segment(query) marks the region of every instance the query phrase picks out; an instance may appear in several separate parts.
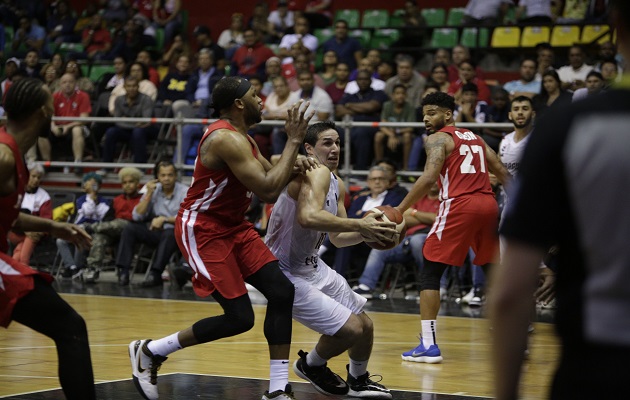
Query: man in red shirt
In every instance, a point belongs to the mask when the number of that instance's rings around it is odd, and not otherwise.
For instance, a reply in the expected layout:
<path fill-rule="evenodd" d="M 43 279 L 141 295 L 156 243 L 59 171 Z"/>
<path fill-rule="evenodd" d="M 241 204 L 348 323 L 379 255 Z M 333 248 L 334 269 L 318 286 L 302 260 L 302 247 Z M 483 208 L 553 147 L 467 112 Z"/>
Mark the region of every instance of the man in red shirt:
<path fill-rule="evenodd" d="M 232 62 L 237 66 L 237 75 L 246 77 L 256 75 L 260 75 L 264 74 L 265 64 L 268 59 L 274 56 L 274 54 L 272 50 L 264 45 L 259 39 L 258 33 L 252 29 L 246 29 L 243 34 L 244 40 L 244 44 L 236 50 L 232 58 Z"/>
<path fill-rule="evenodd" d="M 424 121 L 429 136 L 425 145 L 427 156 L 424 172 L 398 207 L 402 213 L 428 192 L 433 184 L 438 180 L 440 207 L 434 223 L 428 235 L 423 249 L 424 265 L 420 277 L 420 303 L 422 326 L 421 341 L 417 347 L 402 354 L 402 360 L 425 363 L 438 363 L 442 361 L 441 353 L 436 343 L 436 320 L 440 305 L 439 288 L 440 279 L 447 267 L 453 265 L 458 266 L 463 264 L 470 247 L 476 255 L 473 264 L 482 266 L 485 273 L 498 254 L 498 237 L 497 233 L 498 207 L 490 185 L 489 172 L 493 173 L 503 185 L 508 179 L 508 173 L 496 154 L 479 136 L 464 128 L 455 127 L 453 116 L 455 105 L 453 96 L 440 92 L 427 95 L 422 102 Z"/>
<path fill-rule="evenodd" d="M 110 32 L 108 29 L 103 28 L 103 17 L 99 14 L 95 14 L 92 18 L 90 25 L 83 30 L 82 35 L 82 44 L 85 49 L 85 56 L 90 60 L 97 60 L 106 59 L 112 47 L 112 40 Z"/>
<path fill-rule="evenodd" d="M 75 162 L 82 162 L 85 143 L 85 137 L 89 136 L 89 130 L 83 121 L 57 121 L 51 123 L 51 131 L 47 138 L 39 138 L 38 143 L 42 158 L 47 161 L 51 161 L 51 142 L 55 144 L 65 139 L 72 138 L 72 150 Z M 54 116 L 59 117 L 88 117 L 92 110 L 90 100 L 88 94 L 76 88 L 76 79 L 73 74 L 67 73 L 60 78 L 60 90 L 53 94 L 54 104 Z"/>

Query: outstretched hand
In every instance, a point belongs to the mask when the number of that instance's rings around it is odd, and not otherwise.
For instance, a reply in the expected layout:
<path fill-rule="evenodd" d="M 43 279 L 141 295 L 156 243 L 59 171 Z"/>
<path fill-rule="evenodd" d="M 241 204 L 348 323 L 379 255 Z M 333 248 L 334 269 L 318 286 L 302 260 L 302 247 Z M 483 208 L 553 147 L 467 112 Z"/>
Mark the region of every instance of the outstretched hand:
<path fill-rule="evenodd" d="M 377 220 L 384 214 L 380 211 L 375 211 L 361 219 L 361 225 L 359 231 L 365 242 L 376 242 L 380 245 L 384 245 L 388 242 L 391 242 L 393 237 L 397 234 L 396 223 L 392 222 L 381 221 Z"/>
<path fill-rule="evenodd" d="M 285 129 L 289 140 L 296 140 L 301 144 L 306 134 L 307 128 L 310 121 L 315 114 L 315 110 L 311 111 L 306 117 L 305 114 L 310 105 L 308 101 L 301 100 L 294 104 L 287 112 L 288 116 L 285 125 Z"/>
<path fill-rule="evenodd" d="M 67 223 L 53 222 L 52 227 L 50 232 L 52 236 L 65 240 L 73 244 L 82 250 L 88 249 L 92 244 L 92 237 L 80 226 L 75 224 Z"/>

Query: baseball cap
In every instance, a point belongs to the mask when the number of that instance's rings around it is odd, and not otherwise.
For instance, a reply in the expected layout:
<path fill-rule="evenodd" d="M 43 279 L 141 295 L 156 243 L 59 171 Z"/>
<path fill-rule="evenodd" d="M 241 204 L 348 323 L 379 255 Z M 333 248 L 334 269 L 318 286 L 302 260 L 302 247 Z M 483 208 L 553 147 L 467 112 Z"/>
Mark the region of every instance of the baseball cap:
<path fill-rule="evenodd" d="M 196 36 L 202 34 L 210 35 L 210 30 L 207 26 L 201 25 L 197 26 L 196 26 L 194 30 L 194 35 Z"/>
<path fill-rule="evenodd" d="M 20 67 L 21 63 L 19 59 L 15 57 L 10 57 L 12 58 L 7 59 L 5 63 L 5 65 L 9 63 L 10 62 L 14 62 L 18 68 Z"/>

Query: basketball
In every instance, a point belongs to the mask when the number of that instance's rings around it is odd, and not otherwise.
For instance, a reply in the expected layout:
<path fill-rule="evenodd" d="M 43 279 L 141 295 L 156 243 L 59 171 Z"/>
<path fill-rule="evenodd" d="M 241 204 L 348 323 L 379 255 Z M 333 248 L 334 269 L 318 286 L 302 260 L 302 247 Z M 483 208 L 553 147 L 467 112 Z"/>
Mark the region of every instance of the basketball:
<path fill-rule="evenodd" d="M 374 241 L 364 241 L 367 245 L 374 249 L 383 250 L 390 249 L 396 246 L 400 243 L 401 239 L 405 237 L 406 231 L 406 227 L 403 216 L 397 209 L 391 206 L 386 205 L 376 207 L 369 210 L 364 214 L 363 218 L 372 213 L 378 211 L 383 212 L 383 216 L 377 219 L 379 221 L 395 222 L 397 233 L 393 234 L 390 241 L 382 245 Z"/>

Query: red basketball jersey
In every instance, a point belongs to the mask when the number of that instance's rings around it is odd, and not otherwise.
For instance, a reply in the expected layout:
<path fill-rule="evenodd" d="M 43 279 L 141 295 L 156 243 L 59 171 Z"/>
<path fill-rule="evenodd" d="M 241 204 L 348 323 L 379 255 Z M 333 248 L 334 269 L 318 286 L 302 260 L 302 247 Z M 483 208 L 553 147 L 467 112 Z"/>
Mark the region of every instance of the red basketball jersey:
<path fill-rule="evenodd" d="M 446 126 L 439 131 L 451 135 L 455 145 L 453 150 L 450 155 L 446 158 L 440 174 L 439 184 L 441 201 L 474 194 L 486 194 L 493 195 L 489 179 L 487 163 L 485 159 L 485 142 L 478 136 L 466 129 L 452 126 Z"/>
<path fill-rule="evenodd" d="M 228 167 L 221 169 L 212 170 L 205 167 L 202 163 L 200 157 L 197 157 L 191 186 L 188 190 L 187 195 L 180 208 L 180 215 L 183 210 L 193 211 L 219 221 L 225 225 L 237 225 L 243 221 L 246 212 L 251 202 L 252 193 L 239 181 Z M 219 120 L 209 126 L 200 141 L 198 149 L 200 149 L 203 142 L 215 131 L 219 129 L 228 129 L 236 132 L 235 128 L 225 120 Z M 251 147 L 253 156 L 257 158 L 257 152 L 255 146 L 251 143 L 252 139 L 248 137 Z"/>
<path fill-rule="evenodd" d="M 12 227 L 19 214 L 25 191 L 25 186 L 28 181 L 29 176 L 21 154 L 13 137 L 7 133 L 3 126 L 0 130 L 0 143 L 8 146 L 11 150 L 15 159 L 17 186 L 15 191 L 9 195 L 0 197 L 0 224 L 0 252 L 6 253 L 8 249 L 7 238 L 7 234 Z"/>

